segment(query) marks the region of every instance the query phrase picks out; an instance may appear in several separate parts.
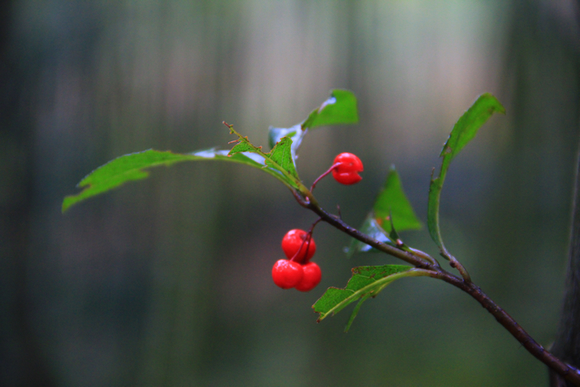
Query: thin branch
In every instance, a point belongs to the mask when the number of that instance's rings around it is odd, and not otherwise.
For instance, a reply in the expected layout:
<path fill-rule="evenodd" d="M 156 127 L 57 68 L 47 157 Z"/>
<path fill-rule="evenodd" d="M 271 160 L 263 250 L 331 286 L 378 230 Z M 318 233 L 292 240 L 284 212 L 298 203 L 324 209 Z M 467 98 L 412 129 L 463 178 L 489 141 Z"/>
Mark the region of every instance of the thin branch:
<path fill-rule="evenodd" d="M 511 316 L 500 307 L 466 276 L 462 273 L 463 279 L 442 269 L 436 261 L 432 262 L 421 258 L 416 254 L 404 251 L 376 240 L 350 226 L 338 217 L 328 213 L 319 206 L 317 202 L 310 193 L 307 198 L 295 193 L 295 197 L 302 206 L 313 211 L 324 221 L 354 238 L 373 247 L 378 250 L 393 256 L 413 265 L 418 268 L 430 271 L 430 276 L 444 281 L 466 292 L 479 302 L 517 341 L 521 343 L 524 348 L 535 357 L 570 382 L 580 387 L 580 370 L 564 362 L 548 351 L 531 337 Z"/>
<path fill-rule="evenodd" d="M 321 179 L 329 174 L 337 167 L 342 163 L 335 163 L 326 171 L 317 178 L 312 184 L 310 190 L 312 192 L 316 185 Z"/>
<path fill-rule="evenodd" d="M 435 260 L 430 261 L 423 258 L 418 254 L 405 251 L 378 241 L 372 238 L 347 224 L 339 217 L 329 214 L 319 206 L 315 199 L 311 195 L 307 198 L 302 198 L 295 192 L 295 197 L 302 206 L 311 210 L 317 214 L 324 221 L 330 224 L 336 228 L 357 239 L 365 243 L 370 245 L 378 250 L 398 258 L 419 268 L 430 270 L 443 270 Z M 426 256 L 426 253 L 421 254 Z"/>
<path fill-rule="evenodd" d="M 469 274 L 462 264 L 452 255 L 445 249 L 443 249 L 443 251 L 442 255 L 447 258 L 448 258 L 450 262 L 450 266 L 458 270 L 462 277 L 468 282 L 472 282 L 471 278 Z"/>

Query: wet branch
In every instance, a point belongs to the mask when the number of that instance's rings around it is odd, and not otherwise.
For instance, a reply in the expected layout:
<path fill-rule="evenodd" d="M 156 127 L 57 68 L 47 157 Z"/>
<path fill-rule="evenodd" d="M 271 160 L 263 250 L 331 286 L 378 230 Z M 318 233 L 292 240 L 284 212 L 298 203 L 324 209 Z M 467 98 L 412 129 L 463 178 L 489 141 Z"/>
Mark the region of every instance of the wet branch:
<path fill-rule="evenodd" d="M 418 268 L 425 269 L 433 273 L 429 276 L 445 281 L 467 293 L 480 303 L 527 351 L 573 385 L 580 386 L 580 370 L 566 363 L 547 350 L 530 336 L 511 316 L 500 307 L 476 285 L 472 282 L 446 271 L 432 258 L 423 252 L 414 253 L 402 250 L 378 241 L 361 232 L 345 223 L 340 217 L 330 214 L 320 207 L 315 198 L 311 194 L 305 197 L 295 192 L 294 196 L 300 205 L 316 213 L 322 220 L 354 238 L 369 245 L 378 250 L 407 262 Z"/>

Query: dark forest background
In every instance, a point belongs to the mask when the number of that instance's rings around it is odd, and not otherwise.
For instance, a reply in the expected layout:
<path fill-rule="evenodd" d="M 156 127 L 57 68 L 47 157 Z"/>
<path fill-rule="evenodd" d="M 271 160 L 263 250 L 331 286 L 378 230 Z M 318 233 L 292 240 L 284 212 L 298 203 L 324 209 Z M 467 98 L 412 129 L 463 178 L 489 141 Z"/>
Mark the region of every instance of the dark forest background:
<path fill-rule="evenodd" d="M 381 255 L 359 255 L 348 261 L 342 251 L 349 238 L 326 226 L 318 225 L 315 234 L 323 277 L 320 287 L 307 294 L 275 288 L 270 276 L 271 265 L 282 256 L 279 241 L 290 228 L 308 228 L 315 215 L 299 208 L 285 186 L 259 171 L 239 165 L 194 162 L 154 170 L 149 178 L 80 204 L 62 216 L 60 202 L 88 172 L 117 156 L 150 148 L 186 152 L 218 145 L 224 147 L 231 138 L 221 122 L 226 120 L 256 143 L 266 145 L 268 126 L 288 127 L 301 121 L 336 88 L 352 89 L 359 99 L 360 125 L 313 130 L 302 147 L 298 166 L 302 179 L 311 183 L 342 150 L 358 154 L 365 163 L 364 181 L 348 188 L 327 180 L 317 186 L 317 196 L 329 210 L 339 203 L 345 220 L 355 227 L 361 223 L 392 163 L 396 164 L 412 204 L 425 222 L 429 177 L 441 147 L 456 120 L 481 92 L 493 92 L 506 107 L 508 115 L 494 117 L 452 165 L 443 193 L 442 228 L 449 249 L 465 264 L 476 282 L 542 344 L 549 346 L 556 334 L 563 288 L 579 122 L 579 9 L 577 1 L 285 1 L 93 1 L 2 1 L 0 5 L 0 386 L 381 386 L 547 386 L 548 372 L 471 299 L 450 286 L 427 279 L 404 279 L 364 306 L 348 335 L 343 333 L 348 311 L 318 324 L 310 307 L 328 286 L 345 286 L 352 266 L 397 262 Z M 403 235 L 406 243 L 435 255 L 437 251 L 424 230 Z"/>

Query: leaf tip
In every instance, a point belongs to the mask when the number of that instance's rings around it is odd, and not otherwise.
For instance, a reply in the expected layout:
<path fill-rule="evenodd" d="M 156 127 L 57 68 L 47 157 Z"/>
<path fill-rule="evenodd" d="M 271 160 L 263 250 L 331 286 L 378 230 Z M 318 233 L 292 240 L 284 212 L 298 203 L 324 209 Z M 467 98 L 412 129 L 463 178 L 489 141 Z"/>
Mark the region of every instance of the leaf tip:
<path fill-rule="evenodd" d="M 488 108 L 489 113 L 494 113 L 506 114 L 506 112 L 505 108 L 497 98 L 491 93 L 487 92 L 482 94 L 479 98 L 486 98 L 492 100 L 496 103 Z"/>
<path fill-rule="evenodd" d="M 74 205 L 80 201 L 82 201 L 84 198 L 80 196 L 84 191 L 84 190 L 79 193 L 80 194 L 74 195 L 69 195 L 64 198 L 62 203 L 61 210 L 61 214 L 63 214 L 67 211 Z"/>
<path fill-rule="evenodd" d="M 336 98 L 334 95 L 334 93 L 332 93 L 330 98 L 329 98 L 321 104 L 321 105 L 318 109 L 318 113 L 319 113 L 328 105 L 332 105 L 336 103 Z"/>

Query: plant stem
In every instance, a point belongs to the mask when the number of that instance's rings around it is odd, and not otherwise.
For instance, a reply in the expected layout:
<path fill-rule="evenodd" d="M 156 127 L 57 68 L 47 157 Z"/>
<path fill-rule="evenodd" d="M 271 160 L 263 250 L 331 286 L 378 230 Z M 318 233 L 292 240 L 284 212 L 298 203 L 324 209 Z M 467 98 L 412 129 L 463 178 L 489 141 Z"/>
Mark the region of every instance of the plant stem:
<path fill-rule="evenodd" d="M 557 335 L 551 350 L 560 357 L 577 366 L 580 364 L 580 152 L 577 161 L 576 176 L 572 216 L 572 223 L 569 247 L 563 305 L 561 312 L 560 321 Z M 552 375 L 550 386 L 554 387 L 564 385 Z"/>
<path fill-rule="evenodd" d="M 467 282 L 471 282 L 471 279 L 469 274 L 462 264 L 452 255 L 445 249 L 447 248 L 443 248 L 443 252 L 442 255 L 447 258 L 448 258 L 450 262 L 450 266 L 458 270 L 461 275 Z"/>
<path fill-rule="evenodd" d="M 329 174 L 337 167 L 342 163 L 335 163 L 326 171 L 317 178 L 312 184 L 310 190 L 312 192 L 316 185 L 321 179 Z"/>
<path fill-rule="evenodd" d="M 307 263 L 306 258 L 308 256 L 308 252 L 310 247 L 310 243 L 312 239 L 312 235 L 314 227 L 323 219 L 319 218 L 312 224 L 308 232 L 306 237 L 302 242 L 300 247 L 293 257 L 288 260 L 290 261 L 294 261 L 302 251 L 302 249 L 305 243 L 307 243 L 306 251 L 305 251 L 303 255 L 304 257 L 304 263 Z"/>
<path fill-rule="evenodd" d="M 476 300 L 519 342 L 527 351 L 554 371 L 575 385 L 580 386 L 580 370 L 566 363 L 548 351 L 536 341 L 506 312 L 500 307 L 466 276 L 462 273 L 463 278 L 457 276 L 442 269 L 435 260 L 423 259 L 419 257 L 426 253 L 414 254 L 380 242 L 345 223 L 342 219 L 327 212 L 321 208 L 311 193 L 306 197 L 302 197 L 294 191 L 294 196 L 300 205 L 314 212 L 324 221 L 354 238 L 373 247 L 378 250 L 393 256 L 422 269 L 430 271 L 429 276 L 442 280 L 466 292 Z"/>

